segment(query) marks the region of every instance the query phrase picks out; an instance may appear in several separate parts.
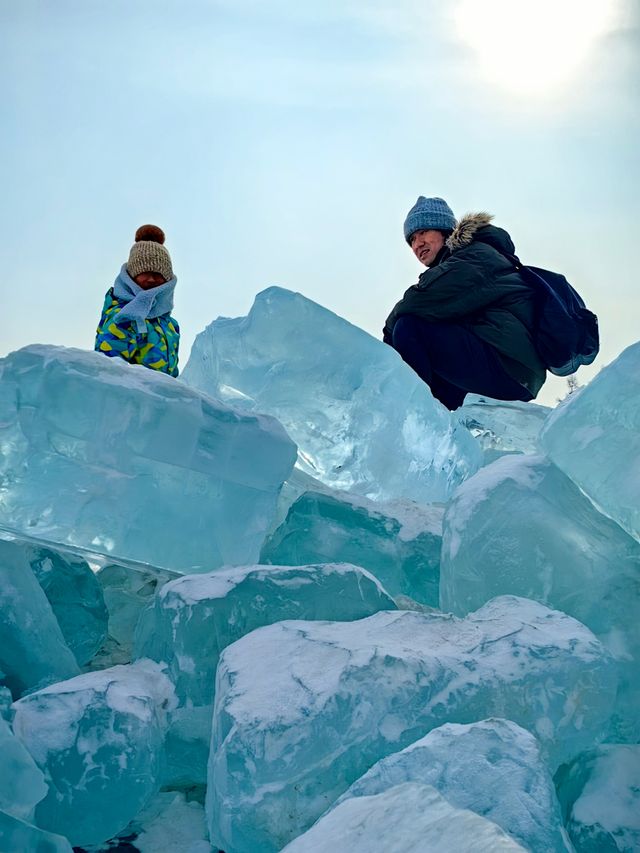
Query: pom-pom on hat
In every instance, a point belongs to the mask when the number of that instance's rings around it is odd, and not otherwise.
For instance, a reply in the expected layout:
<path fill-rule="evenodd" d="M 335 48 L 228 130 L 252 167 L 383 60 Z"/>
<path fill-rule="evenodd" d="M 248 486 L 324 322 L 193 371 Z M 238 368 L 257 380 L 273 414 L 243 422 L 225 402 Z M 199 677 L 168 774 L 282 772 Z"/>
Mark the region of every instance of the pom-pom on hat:
<path fill-rule="evenodd" d="M 404 223 L 404 236 L 406 241 L 410 243 L 410 238 L 417 231 L 434 229 L 432 230 L 453 231 L 457 223 L 453 212 L 447 203 L 441 198 L 437 197 L 427 198 L 423 196 L 419 196 L 415 204 L 408 213 Z"/>
<path fill-rule="evenodd" d="M 128 272 L 132 279 L 144 272 L 158 272 L 167 282 L 174 277 L 170 254 L 163 244 L 165 240 L 164 232 L 157 226 L 148 224 L 138 227 L 135 236 L 135 242 L 130 251 L 127 267 Z"/>

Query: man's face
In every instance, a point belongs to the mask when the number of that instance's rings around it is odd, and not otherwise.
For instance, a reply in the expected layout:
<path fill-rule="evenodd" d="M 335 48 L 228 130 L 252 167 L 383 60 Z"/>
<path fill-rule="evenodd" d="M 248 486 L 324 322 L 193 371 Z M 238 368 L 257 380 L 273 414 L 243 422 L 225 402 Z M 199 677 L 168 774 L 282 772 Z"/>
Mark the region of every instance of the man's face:
<path fill-rule="evenodd" d="M 445 239 L 441 232 L 432 229 L 420 230 L 413 233 L 410 238 L 410 246 L 415 255 L 421 263 L 428 267 L 434 262 L 436 257 L 444 245 Z"/>

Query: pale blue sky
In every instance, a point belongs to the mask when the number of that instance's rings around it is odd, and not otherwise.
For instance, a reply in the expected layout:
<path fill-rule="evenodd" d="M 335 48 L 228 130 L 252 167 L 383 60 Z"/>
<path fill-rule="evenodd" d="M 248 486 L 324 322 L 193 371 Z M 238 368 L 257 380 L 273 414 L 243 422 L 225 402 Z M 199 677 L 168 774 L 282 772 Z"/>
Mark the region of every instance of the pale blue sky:
<path fill-rule="evenodd" d="M 634 268 L 639 189 L 638 144 L 639 19 L 635 0 L 600 0 L 611 14 L 568 71 L 559 67 L 577 45 L 591 0 L 583 0 L 576 24 L 567 24 L 557 10 L 577 5 L 574 0 L 510 0 L 518 19 L 496 16 L 502 0 L 484 0 L 479 23 L 469 15 L 469 0 L 296 0 L 47 0 L 0 0 L 0 160 L 3 257 L 1 355 L 34 341 L 91 348 L 103 296 L 127 256 L 137 225 L 152 221 L 164 228 L 178 279 L 175 313 L 182 327 L 181 365 L 185 365 L 194 336 L 218 315 L 246 315 L 256 293 L 272 284 L 298 290 L 377 336 L 391 307 L 422 270 L 402 239 L 402 221 L 418 194 L 445 196 L 457 215 L 482 208 L 511 233 L 523 261 L 564 271 L 601 319 L 602 355 L 593 368 L 579 371 L 582 382 L 640 336 L 640 301 Z M 555 380 L 538 399 L 549 403 L 564 392 L 564 382 Z"/>

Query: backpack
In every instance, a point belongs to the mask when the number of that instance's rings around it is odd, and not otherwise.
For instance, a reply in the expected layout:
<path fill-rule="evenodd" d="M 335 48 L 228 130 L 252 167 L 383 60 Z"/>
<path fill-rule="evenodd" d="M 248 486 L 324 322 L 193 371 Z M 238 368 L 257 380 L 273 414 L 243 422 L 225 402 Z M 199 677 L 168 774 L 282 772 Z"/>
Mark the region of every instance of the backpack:
<path fill-rule="evenodd" d="M 536 294 L 536 313 L 533 334 L 534 345 L 547 370 L 556 375 L 564 377 L 573 373 L 582 365 L 592 364 L 599 351 L 598 317 L 587 309 L 583 300 L 562 274 L 522 264 L 516 256 L 508 256 L 523 277 L 532 287 Z"/>

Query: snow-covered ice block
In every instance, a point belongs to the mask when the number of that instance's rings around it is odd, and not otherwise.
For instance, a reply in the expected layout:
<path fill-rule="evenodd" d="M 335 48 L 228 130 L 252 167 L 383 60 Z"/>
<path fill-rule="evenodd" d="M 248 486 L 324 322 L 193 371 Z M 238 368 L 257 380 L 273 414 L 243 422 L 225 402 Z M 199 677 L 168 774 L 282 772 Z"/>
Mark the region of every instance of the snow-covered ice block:
<path fill-rule="evenodd" d="M 26 690 L 76 675 L 79 671 L 75 658 L 66 644 L 57 620 L 42 588 L 35 577 L 25 553 L 18 543 L 0 539 L 0 667 L 5 674 L 4 681 L 16 697 Z"/>
<path fill-rule="evenodd" d="M 607 366 L 585 387 L 572 395 L 554 411 L 547 421 L 541 435 L 541 444 L 553 461 L 607 513 L 632 535 L 640 540 L 640 341 L 629 347 L 611 364 Z"/>
<path fill-rule="evenodd" d="M 42 773 L 25 747 L 14 735 L 10 725 L 4 718 L 0 718 L 0 810 L 25 820 L 31 820 L 35 805 L 46 796 L 48 789 Z"/>
<path fill-rule="evenodd" d="M 217 319 L 197 336 L 181 379 L 185 382 L 235 406 L 277 416 L 299 447 L 298 464 L 304 471 L 329 486 L 378 499 L 408 498 L 424 503 L 445 500 L 455 486 L 481 465 L 482 450 L 459 421 L 431 396 L 429 389 L 392 349 L 335 314 L 298 293 L 272 286 L 258 295 L 247 317 Z"/>
<path fill-rule="evenodd" d="M 272 417 L 237 411 L 190 388 L 169 376 L 96 353 L 37 344 L 13 353 L 0 361 L 0 442 L 4 450 L 0 466 L 0 524 L 59 542 L 79 545 L 112 555 L 185 571 L 209 570 L 224 564 L 242 564 L 255 561 L 274 514 L 278 493 L 296 459 L 296 448 L 279 423 Z"/>
<path fill-rule="evenodd" d="M 512 594 L 532 598 L 572 615 L 589 627 L 619 660 L 621 677 L 617 707 L 611 728 L 614 737 L 635 741 L 640 735 L 638 707 L 640 700 L 640 622 L 637 611 L 640 600 L 640 544 L 608 518 L 599 513 L 575 484 L 544 456 L 508 456 L 483 469 L 458 489 L 445 513 L 441 569 L 440 600 L 442 609 L 462 616 L 499 594 Z"/>
<path fill-rule="evenodd" d="M 431 786 L 415 783 L 405 783 L 390 788 L 381 793 L 343 801 L 321 818 L 313 827 L 286 846 L 281 853 L 334 853 L 339 850 L 354 853 L 381 853 L 385 851 L 397 851 L 421 853 L 515 853 L 526 853 L 524 848 L 492 822 L 472 812 L 454 807 Z"/>
<path fill-rule="evenodd" d="M 36 822 L 41 828 L 66 836 L 73 845 L 97 844 L 106 841 L 124 828 L 159 787 L 160 762 L 166 712 L 176 705 L 173 686 L 158 664 L 150 661 L 143 661 L 136 664 L 87 673 L 28 695 L 14 704 L 14 729 L 44 773 L 49 786 L 49 795 L 36 806 Z"/>
<path fill-rule="evenodd" d="M 569 616 L 529 600 L 506 596 L 494 600 L 463 620 L 441 613 L 383 612 L 353 623 L 285 621 L 256 630 L 225 649 L 218 665 L 207 796 L 207 813 L 211 840 L 228 853 L 273 852 L 305 830 L 376 761 L 407 746 L 444 722 L 466 723 L 491 716 L 507 717 L 536 734 L 552 770 L 590 746 L 605 733 L 616 690 L 616 666 L 609 653 L 587 628 Z"/>
<path fill-rule="evenodd" d="M 47 832 L 31 824 L 6 813 L 0 810 L 0 850 L 4 853 L 73 853 L 72 848 L 67 839 L 59 835 Z"/>
<path fill-rule="evenodd" d="M 640 745 L 606 744 L 584 753 L 568 766 L 561 768 L 556 779 L 560 799 L 569 833 L 578 853 L 637 853 L 640 849 Z"/>
<path fill-rule="evenodd" d="M 100 586 L 87 561 L 81 557 L 53 544 L 44 544 L 36 539 L 0 527 L 0 540 L 11 541 L 23 551 L 37 580 L 44 591 L 60 627 L 66 643 L 74 654 L 79 665 L 87 664 L 106 638 L 108 615 Z"/>
<path fill-rule="evenodd" d="M 265 542 L 259 559 L 264 563 L 300 565 L 316 562 L 347 562 L 363 567 L 377 577 L 391 595 L 406 595 L 423 604 L 438 606 L 439 574 L 443 508 L 436 506 L 423 506 L 410 502 L 378 503 L 344 493 L 329 494 L 311 491 L 303 494 L 294 502 L 282 524 Z"/>
<path fill-rule="evenodd" d="M 199 706 L 213 702 L 215 675 L 219 657 L 224 648 L 256 628 L 287 619 L 334 619 L 338 621 L 357 620 L 383 610 L 396 610 L 395 604 L 376 579 L 358 567 L 342 563 L 298 566 L 268 566 L 256 565 L 181 577 L 164 585 L 141 617 L 136 630 L 134 646 L 135 657 L 165 662 L 175 686 L 180 705 Z"/>
<path fill-rule="evenodd" d="M 538 439 L 542 426 L 552 409 L 531 402 L 525 403 L 517 401 L 502 401 L 479 395 L 470 394 L 465 397 L 464 405 L 456 412 L 459 419 L 479 442 L 484 450 L 484 462 L 488 464 L 503 455 L 519 453 L 535 453 L 538 449 Z"/>
<path fill-rule="evenodd" d="M 548 769 L 542 758 L 537 741 L 530 733 L 514 723 L 503 719 L 490 719 L 465 725 L 445 724 L 403 750 L 388 756 L 377 763 L 348 789 L 338 802 L 353 797 L 371 796 L 406 782 L 414 782 L 433 786 L 451 805 L 461 809 L 469 809 L 496 824 L 528 850 L 549 853 L 565 853 L 572 848 L 567 842 L 558 801 Z"/>

